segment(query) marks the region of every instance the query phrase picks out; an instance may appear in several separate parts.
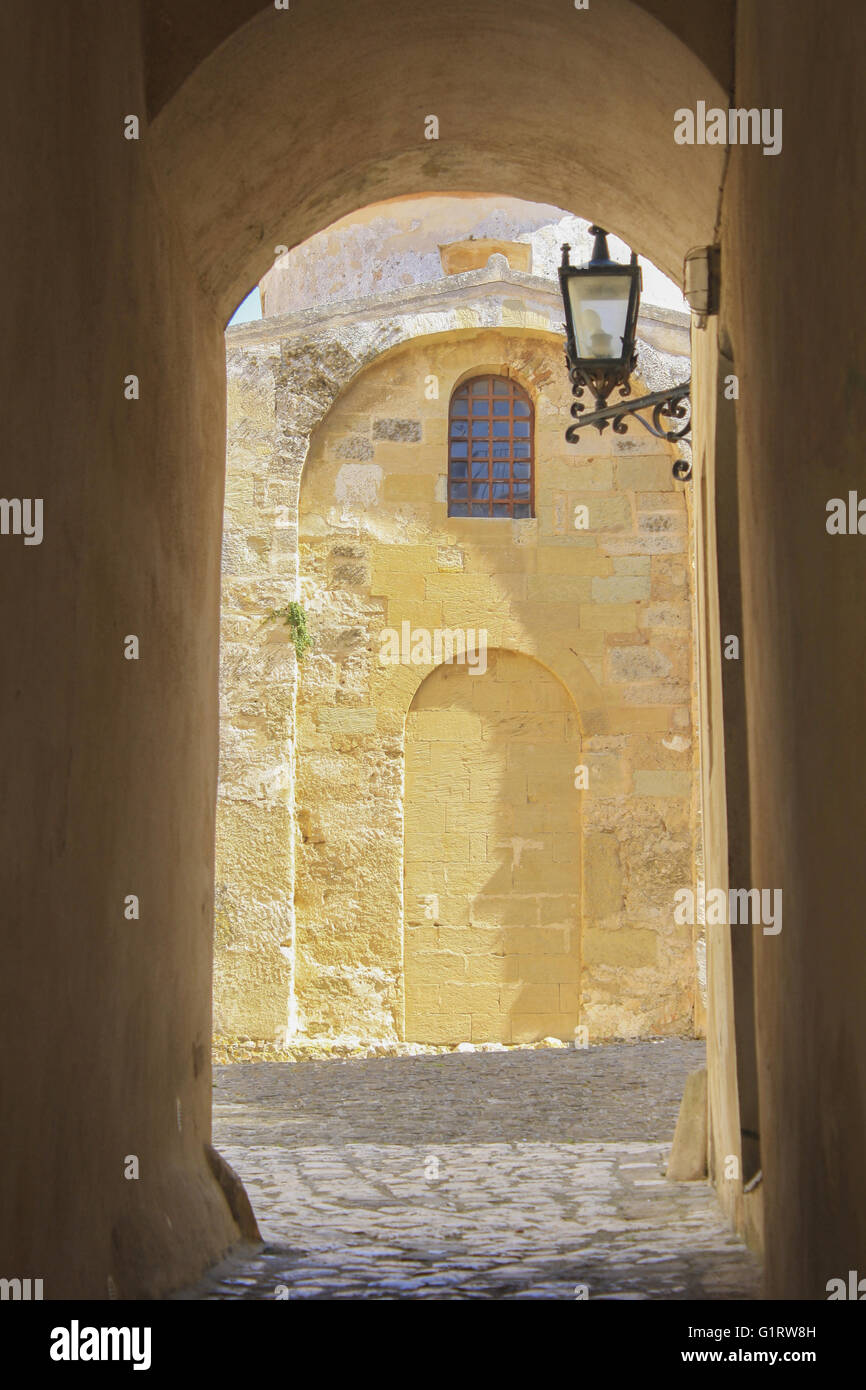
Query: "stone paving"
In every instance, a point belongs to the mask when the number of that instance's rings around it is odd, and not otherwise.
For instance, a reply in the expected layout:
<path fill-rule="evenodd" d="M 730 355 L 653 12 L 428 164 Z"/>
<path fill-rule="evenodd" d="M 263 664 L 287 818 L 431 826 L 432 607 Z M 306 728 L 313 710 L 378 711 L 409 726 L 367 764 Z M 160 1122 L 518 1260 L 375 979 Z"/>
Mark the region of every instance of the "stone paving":
<path fill-rule="evenodd" d="M 709 1185 L 668 1183 L 663 1174 L 686 1074 L 704 1062 L 704 1044 L 678 1039 L 573 1049 L 257 1064 L 216 1067 L 214 1143 L 243 1179 L 258 1218 L 265 1247 L 225 1262 L 181 1298 L 304 1299 L 747 1299 L 759 1296 L 758 1262 L 729 1231 Z"/>

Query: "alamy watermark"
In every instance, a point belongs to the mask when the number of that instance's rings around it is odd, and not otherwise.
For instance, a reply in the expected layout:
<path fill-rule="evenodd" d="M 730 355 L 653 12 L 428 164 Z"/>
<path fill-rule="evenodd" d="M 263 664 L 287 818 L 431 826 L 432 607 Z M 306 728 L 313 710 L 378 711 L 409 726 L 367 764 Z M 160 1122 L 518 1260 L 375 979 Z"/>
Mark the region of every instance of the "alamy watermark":
<path fill-rule="evenodd" d="M 674 921 L 678 924 L 704 923 L 708 926 L 762 924 L 764 935 L 778 935 L 782 928 L 782 889 L 776 889 L 707 889 L 699 879 L 697 895 L 690 887 L 675 891 Z"/>
<path fill-rule="evenodd" d="M 25 1301 L 41 1301 L 43 1297 L 43 1279 L 19 1278 L 0 1278 L 0 1300 Z"/>
<path fill-rule="evenodd" d="M 763 155 L 778 155 L 782 149 L 782 109 L 708 108 L 706 102 L 698 101 L 694 112 L 689 108 L 680 108 L 674 112 L 674 142 L 681 145 L 763 145 Z"/>
<path fill-rule="evenodd" d="M 847 1300 L 856 1301 L 866 1301 L 866 1278 L 860 1278 L 857 1270 L 848 1270 L 847 1285 L 844 1278 L 831 1278 L 825 1285 L 829 1301 Z"/>
<path fill-rule="evenodd" d="M 468 665 L 470 675 L 483 675 L 487 669 L 487 631 L 483 629 L 439 629 L 413 628 L 409 622 L 404 620 L 399 631 L 388 627 L 380 633 L 380 665 L 435 665 L 455 663 Z"/>
<path fill-rule="evenodd" d="M 40 545 L 43 539 L 43 499 L 5 499 L 0 499 L 0 535 L 24 535 L 24 545 Z"/>
<path fill-rule="evenodd" d="M 134 1371 L 150 1369 L 151 1364 L 151 1347 L 152 1331 L 150 1327 L 110 1327 L 80 1326 L 78 1319 L 73 1319 L 68 1327 L 56 1326 L 51 1333 L 50 1358 L 55 1361 L 131 1361 Z"/>
<path fill-rule="evenodd" d="M 825 525 L 827 533 L 833 535 L 847 535 L 866 534 L 866 498 L 861 500 L 855 490 L 849 490 L 847 500 L 842 498 L 830 498 L 826 504 L 827 517 Z"/>

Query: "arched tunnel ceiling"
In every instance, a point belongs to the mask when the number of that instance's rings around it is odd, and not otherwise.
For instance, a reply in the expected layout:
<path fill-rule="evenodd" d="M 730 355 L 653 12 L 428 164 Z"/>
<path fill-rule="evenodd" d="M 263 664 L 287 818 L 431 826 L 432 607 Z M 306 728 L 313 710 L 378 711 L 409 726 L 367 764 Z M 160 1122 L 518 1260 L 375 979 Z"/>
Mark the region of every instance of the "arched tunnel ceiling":
<path fill-rule="evenodd" d="M 559 0 L 474 0 L 469 21 L 464 0 L 407 5 L 404 0 L 323 0 L 278 11 L 236 1 L 218 9 L 222 18 L 255 7 L 257 15 L 203 60 L 153 123 L 150 140 L 158 177 L 176 212 L 189 254 L 218 313 L 226 317 L 273 261 L 277 243 L 292 246 L 347 213 L 381 199 L 419 192 L 474 191 L 536 199 L 597 219 L 679 281 L 685 250 L 712 239 L 724 158 L 721 147 L 675 145 L 673 114 L 677 107 L 727 103 L 725 94 L 698 58 L 666 27 L 631 0 L 609 0 L 581 12 Z M 425 116 L 438 117 L 440 139 L 424 139 Z"/>
<path fill-rule="evenodd" d="M 191 73 L 215 49 L 259 13 L 274 9 L 272 0 L 178 0 L 142 0 L 146 55 L 148 110 L 154 117 Z M 692 51 L 726 91 L 732 87 L 735 0 L 635 0 L 638 5 L 662 23 Z M 291 0 L 292 6 L 297 10 L 303 0 Z M 563 0 L 567 8 L 571 0 Z M 308 0 L 314 7 L 317 0 Z"/>

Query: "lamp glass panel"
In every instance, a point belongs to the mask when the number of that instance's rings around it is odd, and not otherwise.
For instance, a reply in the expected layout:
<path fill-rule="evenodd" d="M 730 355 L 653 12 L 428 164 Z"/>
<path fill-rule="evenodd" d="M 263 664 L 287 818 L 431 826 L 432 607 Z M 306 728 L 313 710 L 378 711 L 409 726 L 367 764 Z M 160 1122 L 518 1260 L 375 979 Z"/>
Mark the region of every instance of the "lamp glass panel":
<path fill-rule="evenodd" d="M 631 275 L 583 275 L 569 277 L 568 284 L 577 353 L 580 359 L 621 359 L 623 355 L 623 341 L 626 331 L 632 282 Z"/>

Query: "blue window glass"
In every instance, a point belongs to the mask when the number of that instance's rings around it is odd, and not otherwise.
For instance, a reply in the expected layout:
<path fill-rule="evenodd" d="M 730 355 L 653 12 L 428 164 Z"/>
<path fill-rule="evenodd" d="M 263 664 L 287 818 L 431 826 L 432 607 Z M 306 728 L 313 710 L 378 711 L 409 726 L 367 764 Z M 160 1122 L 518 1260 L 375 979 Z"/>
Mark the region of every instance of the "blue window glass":
<path fill-rule="evenodd" d="M 460 383 L 452 395 L 449 412 L 449 445 L 448 512 L 449 516 L 528 519 L 533 513 L 533 408 L 526 391 L 510 377 L 486 375 Z"/>

